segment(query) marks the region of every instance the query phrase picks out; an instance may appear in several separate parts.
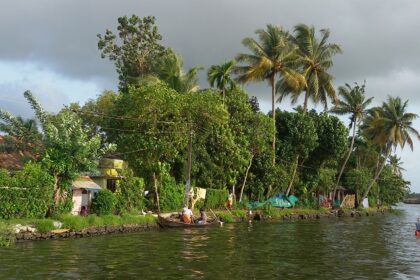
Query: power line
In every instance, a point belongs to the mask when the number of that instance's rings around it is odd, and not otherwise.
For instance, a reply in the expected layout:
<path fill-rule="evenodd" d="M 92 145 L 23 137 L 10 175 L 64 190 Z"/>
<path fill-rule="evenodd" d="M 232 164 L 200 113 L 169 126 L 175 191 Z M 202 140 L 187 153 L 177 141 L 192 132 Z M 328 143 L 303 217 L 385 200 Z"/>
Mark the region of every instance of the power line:
<path fill-rule="evenodd" d="M 138 118 L 132 118 L 128 117 L 111 115 L 107 114 L 94 112 L 90 112 L 73 109 L 72 110 L 73 112 L 82 114 L 86 115 L 90 115 L 94 117 L 98 117 L 121 120 L 127 120 L 139 122 L 148 123 L 170 124 L 186 125 L 191 124 L 193 124 L 190 122 L 185 122 L 165 121 L 146 121 L 142 119 Z"/>

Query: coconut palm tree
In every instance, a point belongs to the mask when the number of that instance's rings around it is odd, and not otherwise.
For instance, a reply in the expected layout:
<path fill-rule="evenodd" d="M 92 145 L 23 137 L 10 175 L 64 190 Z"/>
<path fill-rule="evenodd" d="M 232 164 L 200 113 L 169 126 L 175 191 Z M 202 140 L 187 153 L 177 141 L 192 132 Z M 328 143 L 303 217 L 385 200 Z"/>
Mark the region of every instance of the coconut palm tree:
<path fill-rule="evenodd" d="M 401 98 L 388 97 L 387 102 L 384 102 L 381 107 L 376 107 L 370 110 L 368 116 L 366 117 L 362 128 L 366 137 L 381 147 L 384 156 L 380 165 L 378 159 L 378 166 L 373 179 L 363 196 L 362 201 L 367 197 L 373 185 L 379 177 L 392 150 L 399 146 L 400 146 L 402 150 L 407 143 L 412 151 L 413 149 L 413 140 L 411 137 L 413 136 L 420 140 L 420 136 L 417 130 L 412 126 L 412 122 L 419 116 L 416 114 L 406 112 L 408 101 L 402 102 Z"/>
<path fill-rule="evenodd" d="M 199 91 L 197 72 L 203 69 L 200 67 L 194 67 L 190 69 L 187 73 L 184 73 L 183 68 L 183 62 L 181 56 L 169 49 L 166 55 L 161 58 L 156 67 L 154 71 L 159 79 L 165 82 L 172 88 L 178 92 L 183 93 L 187 93 Z"/>
<path fill-rule="evenodd" d="M 327 29 L 320 29 L 321 38 L 317 38 L 314 27 L 303 24 L 299 24 L 294 27 L 294 33 L 293 42 L 299 47 L 299 51 L 301 66 L 301 72 L 305 78 L 306 86 L 304 89 L 305 95 L 303 107 L 303 112 L 307 112 L 308 100 L 310 99 L 316 104 L 320 102 L 327 108 L 328 99 L 336 100 L 336 93 L 332 84 L 333 76 L 328 72 L 333 65 L 332 59 L 334 55 L 341 52 L 341 47 L 337 44 L 327 43 L 331 32 Z M 297 91 L 288 87 L 288 85 L 280 81 L 277 86 L 277 90 L 280 94 L 280 100 L 289 95 L 292 99 L 292 103 L 296 103 L 302 91 Z"/>
<path fill-rule="evenodd" d="M 365 99 L 365 83 L 361 87 L 356 83 L 354 87 L 352 87 L 348 84 L 339 87 L 338 91 L 341 98 L 335 106 L 331 110 L 331 112 L 336 114 L 341 115 L 351 114 L 350 119 L 350 123 L 349 128 L 352 129 L 352 136 L 350 146 L 346 157 L 343 163 L 338 176 L 333 193 L 333 197 L 335 197 L 336 191 L 339 185 L 341 177 L 343 173 L 347 163 L 352 153 L 356 135 L 356 128 L 359 126 L 360 122 L 366 113 L 367 108 L 372 101 L 373 97 Z"/>
<path fill-rule="evenodd" d="M 396 155 L 392 155 L 388 158 L 388 162 L 392 169 L 393 174 L 394 174 L 400 177 L 402 176 L 402 171 L 406 171 L 405 170 L 402 166 L 403 162 L 401 162 L 401 158 Z"/>
<path fill-rule="evenodd" d="M 231 60 L 224 63 L 220 65 L 214 65 L 210 67 L 207 78 L 210 85 L 212 87 L 216 86 L 221 92 L 223 99 L 223 105 L 224 103 L 226 90 L 231 90 L 235 87 L 235 83 L 231 76 L 231 73 L 236 62 L 235 60 Z"/>
<path fill-rule="evenodd" d="M 248 48 L 251 52 L 250 54 L 241 53 L 237 55 L 236 60 L 244 65 L 234 67 L 234 71 L 238 76 L 237 80 L 241 83 L 247 83 L 253 81 L 260 81 L 267 80 L 271 86 L 272 104 L 272 119 L 274 131 L 272 144 L 273 156 L 273 166 L 275 163 L 275 143 L 276 139 L 275 124 L 275 102 L 276 93 L 275 88 L 277 75 L 280 77 L 284 84 L 288 84 L 288 88 L 299 90 L 304 87 L 305 83 L 303 76 L 295 70 L 299 59 L 297 47 L 290 42 L 291 38 L 290 34 L 284 30 L 279 26 L 270 25 L 266 25 L 266 29 L 259 29 L 255 32 L 258 37 L 258 41 L 253 38 L 246 37 L 242 42 L 244 46 Z"/>

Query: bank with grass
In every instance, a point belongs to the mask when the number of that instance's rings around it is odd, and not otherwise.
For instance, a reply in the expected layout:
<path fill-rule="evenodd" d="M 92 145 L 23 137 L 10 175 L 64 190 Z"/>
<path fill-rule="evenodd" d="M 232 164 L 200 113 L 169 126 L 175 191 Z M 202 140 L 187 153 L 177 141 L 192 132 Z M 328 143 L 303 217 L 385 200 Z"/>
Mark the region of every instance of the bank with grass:
<path fill-rule="evenodd" d="M 156 230 L 160 229 L 156 214 L 139 215 L 131 214 L 123 214 L 121 215 L 106 215 L 100 216 L 94 215 L 84 216 L 63 215 L 50 219 L 22 219 L 0 220 L 0 247 L 7 247 L 16 242 L 53 239 L 90 237 L 108 234 L 112 234 Z M 232 210 L 215 210 L 214 213 L 221 221 L 225 223 L 277 221 L 286 221 L 317 219 L 333 219 L 345 217 L 354 218 L 369 216 L 380 215 L 394 211 L 390 208 L 372 208 L 356 210 L 352 209 L 339 209 L 335 210 L 322 208 L 318 209 L 295 208 L 289 209 L 282 209 L 270 207 L 262 209 L 257 209 L 250 214 L 247 210 L 238 209 Z M 210 211 L 209 217 L 214 216 Z"/>

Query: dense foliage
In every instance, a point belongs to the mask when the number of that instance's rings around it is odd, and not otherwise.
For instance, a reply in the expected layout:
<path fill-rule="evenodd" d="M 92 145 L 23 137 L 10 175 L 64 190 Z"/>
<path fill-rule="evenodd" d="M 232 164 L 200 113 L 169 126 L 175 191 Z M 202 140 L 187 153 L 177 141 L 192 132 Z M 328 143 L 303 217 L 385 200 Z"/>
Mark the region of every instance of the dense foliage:
<path fill-rule="evenodd" d="M 117 190 L 115 194 L 116 198 L 116 209 L 119 213 L 124 212 L 130 212 L 139 211 L 144 208 L 144 195 L 143 197 L 144 189 L 144 182 L 143 178 L 133 176 L 133 172 L 129 169 L 125 169 L 122 173 L 122 178 L 120 182 Z"/>
<path fill-rule="evenodd" d="M 92 209 L 93 213 L 95 213 L 99 215 L 107 215 L 112 214 L 114 209 L 115 209 L 116 199 L 115 195 L 110 191 L 108 190 L 103 190 L 95 194 L 95 196 L 92 201 Z"/>
<path fill-rule="evenodd" d="M 54 182 L 53 177 L 43 170 L 40 164 L 32 163 L 25 164 L 24 170 L 16 172 L 14 175 L 10 175 L 4 170 L 0 170 L 0 217 L 5 219 L 26 217 L 31 218 L 41 218 L 46 216 L 48 210 L 53 203 L 53 190 Z"/>
<path fill-rule="evenodd" d="M 205 202 L 204 203 L 205 207 L 209 209 L 213 208 L 214 209 L 223 208 L 226 204 L 226 202 L 228 198 L 228 192 L 227 190 L 213 189 L 207 189 Z"/>

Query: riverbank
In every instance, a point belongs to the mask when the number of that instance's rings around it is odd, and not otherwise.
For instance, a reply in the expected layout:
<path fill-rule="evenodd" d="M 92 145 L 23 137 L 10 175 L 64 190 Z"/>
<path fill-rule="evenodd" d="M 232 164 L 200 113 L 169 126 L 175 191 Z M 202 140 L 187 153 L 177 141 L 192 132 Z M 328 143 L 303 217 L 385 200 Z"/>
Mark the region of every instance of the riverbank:
<path fill-rule="evenodd" d="M 112 215 L 101 216 L 91 215 L 86 217 L 67 215 L 63 215 L 54 219 L 32 219 L 0 220 L 0 246 L 9 246 L 16 241 L 57 239 L 62 238 L 75 238 L 88 237 L 107 234 L 111 234 L 152 230 L 157 230 L 160 228 L 157 221 L 156 215 L 140 215 L 124 214 L 120 216 Z M 373 208 L 356 210 L 352 209 L 343 209 L 335 210 L 320 208 L 322 209 L 305 209 L 297 208 L 289 209 L 267 208 L 254 211 L 249 216 L 246 210 L 219 210 L 215 212 L 219 219 L 226 223 L 243 222 L 251 220 L 257 220 L 266 221 L 270 220 L 277 221 L 303 220 L 312 219 L 320 219 L 344 217 L 358 217 L 382 214 L 391 210 L 390 208 Z M 209 217 L 213 216 L 210 211 Z"/>

